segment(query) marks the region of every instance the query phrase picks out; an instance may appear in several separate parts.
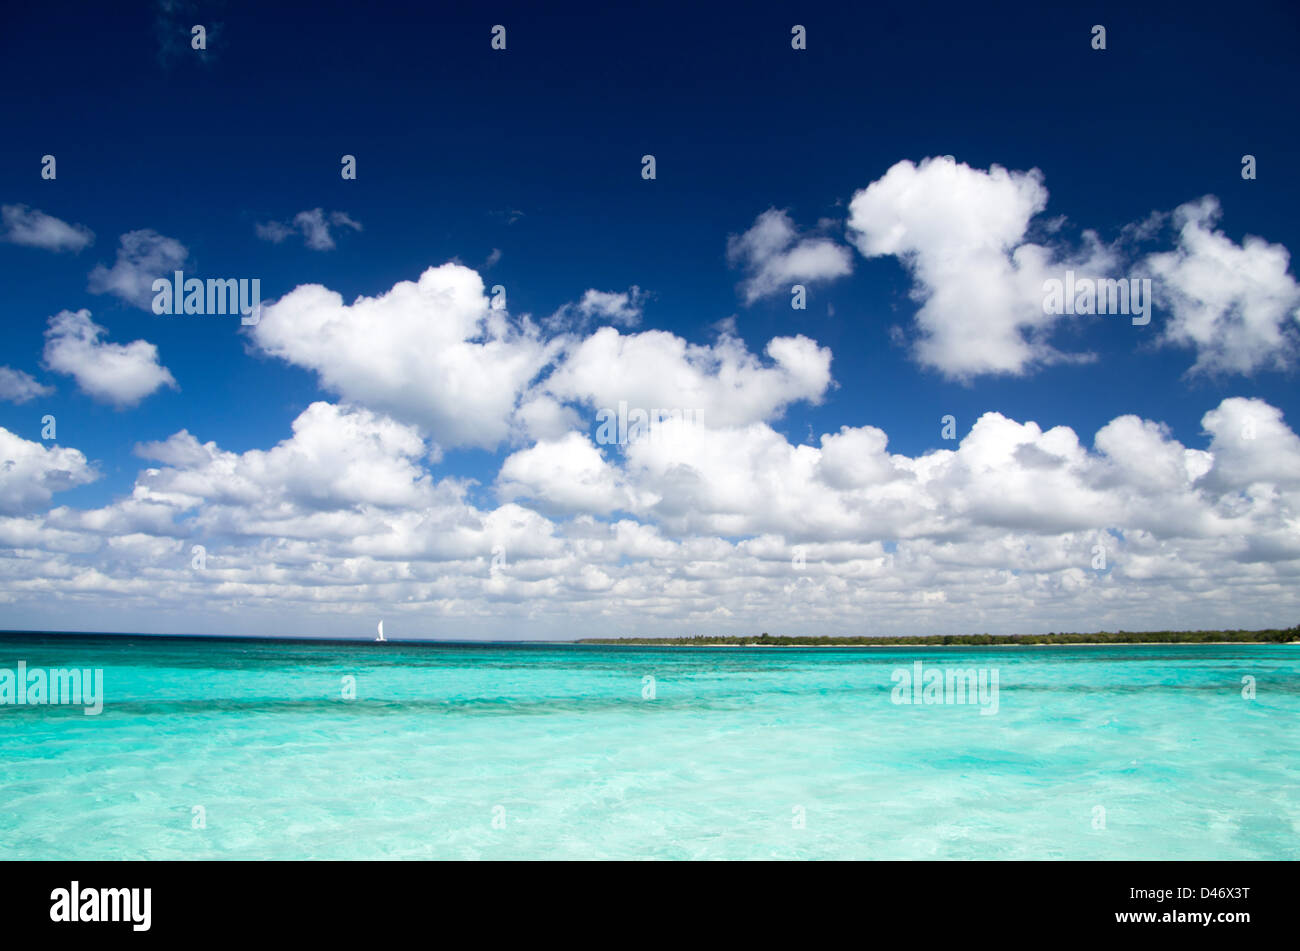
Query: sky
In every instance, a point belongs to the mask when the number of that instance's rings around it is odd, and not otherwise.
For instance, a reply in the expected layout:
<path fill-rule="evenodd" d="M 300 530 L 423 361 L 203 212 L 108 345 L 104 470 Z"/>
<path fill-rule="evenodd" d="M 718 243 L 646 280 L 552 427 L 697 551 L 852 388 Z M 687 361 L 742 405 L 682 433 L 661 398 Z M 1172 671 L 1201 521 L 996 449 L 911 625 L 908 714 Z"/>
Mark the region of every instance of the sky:
<path fill-rule="evenodd" d="M 1300 13 L 1292 3 L 1258 3 L 1243 17 L 1201 4 L 729 4 L 357 8 L 355 4 L 163 2 L 94 7 L 55 3 L 7 11 L 0 35 L 0 279 L 5 327 L 0 358 L 0 629 L 370 637 L 382 618 L 389 637 L 534 638 L 696 633 L 895 634 L 1287 627 L 1300 620 L 1300 405 L 1296 397 L 1300 294 L 1290 250 L 1300 246 L 1295 99 Z M 248 313 L 158 313 L 176 272 L 203 283 L 191 309 L 208 311 L 207 281 L 243 282 Z M 1087 305 L 1091 282 L 1117 282 Z"/>

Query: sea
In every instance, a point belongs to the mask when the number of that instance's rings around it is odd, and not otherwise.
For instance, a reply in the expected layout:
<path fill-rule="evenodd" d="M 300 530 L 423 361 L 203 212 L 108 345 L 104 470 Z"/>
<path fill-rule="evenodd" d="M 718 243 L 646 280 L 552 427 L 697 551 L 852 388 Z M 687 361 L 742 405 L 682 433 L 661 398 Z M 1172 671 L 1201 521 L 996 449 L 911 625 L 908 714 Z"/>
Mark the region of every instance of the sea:
<path fill-rule="evenodd" d="M 102 710 L 72 703 L 19 703 L 13 690 L 0 701 L 0 859 L 659 859 L 1048 859 L 1300 859 L 1300 646 L 1172 645 L 811 648 L 658 647 L 520 643 L 349 642 L 42 634 L 0 636 L 0 671 L 102 671 Z"/>

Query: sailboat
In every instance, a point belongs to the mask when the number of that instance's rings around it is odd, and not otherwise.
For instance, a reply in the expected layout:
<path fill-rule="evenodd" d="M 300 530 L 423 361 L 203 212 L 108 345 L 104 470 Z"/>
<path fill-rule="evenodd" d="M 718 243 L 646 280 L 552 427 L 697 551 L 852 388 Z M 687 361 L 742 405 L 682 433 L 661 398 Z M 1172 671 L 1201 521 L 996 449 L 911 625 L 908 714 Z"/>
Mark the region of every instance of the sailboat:
<path fill-rule="evenodd" d="M 381 620 L 378 625 L 378 637 L 376 638 L 376 642 L 386 642 L 386 639 L 384 635 L 383 624 L 383 620 Z"/>

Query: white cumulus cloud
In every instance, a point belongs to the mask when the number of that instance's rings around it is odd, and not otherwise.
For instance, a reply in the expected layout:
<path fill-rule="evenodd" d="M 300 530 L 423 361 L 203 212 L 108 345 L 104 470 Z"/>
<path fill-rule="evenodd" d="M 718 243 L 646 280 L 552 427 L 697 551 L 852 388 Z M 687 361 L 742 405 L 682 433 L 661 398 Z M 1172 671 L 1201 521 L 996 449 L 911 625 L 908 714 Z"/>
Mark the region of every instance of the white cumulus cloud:
<path fill-rule="evenodd" d="M 491 449 L 507 438 L 519 395 L 547 362 L 548 350 L 530 324 L 512 321 L 506 313 L 490 309 L 481 276 L 463 265 L 447 264 L 426 270 L 417 281 L 403 281 L 378 297 L 360 297 L 349 306 L 337 293 L 319 285 L 303 285 L 263 309 L 262 320 L 249 330 L 254 343 L 265 352 L 318 373 L 322 386 L 346 398 L 424 427 L 442 447 L 473 446 Z"/>
<path fill-rule="evenodd" d="M 53 493 L 94 481 L 98 476 L 80 451 L 56 446 L 49 447 L 22 438 L 0 426 L 0 511 L 11 514 L 43 506 L 49 502 Z"/>
<path fill-rule="evenodd" d="M 602 514 L 629 507 L 629 496 L 618 473 L 605 460 L 596 446 L 583 433 L 571 432 L 555 440 L 543 441 L 509 456 L 502 464 L 498 478 L 498 493 L 506 500 L 527 496 L 541 501 L 544 506 L 560 511 L 575 511 Z"/>
<path fill-rule="evenodd" d="M 1026 240 L 1031 220 L 1045 209 L 1048 195 L 1039 171 L 1012 172 L 995 165 L 985 172 L 944 157 L 895 163 L 884 176 L 853 196 L 848 225 L 852 239 L 864 257 L 897 256 L 909 270 L 915 283 L 914 296 L 922 303 L 915 317 L 918 332 L 913 351 L 919 362 L 955 379 L 968 379 L 981 374 L 1022 374 L 1043 363 L 1064 358 L 1045 339 L 1059 316 L 1044 311 L 1044 281 L 1063 277 L 1067 267 L 1090 275 L 1106 270 L 1113 262 L 1090 234 L 1085 256 L 1063 258 L 1047 247 Z"/>
<path fill-rule="evenodd" d="M 83 309 L 76 311 L 63 311 L 49 318 L 44 353 L 44 364 L 52 371 L 72 376 L 80 389 L 95 399 L 122 408 L 133 406 L 163 386 L 178 388 L 170 371 L 160 364 L 156 345 L 144 340 L 137 340 L 128 344 L 108 343 L 100 339 L 106 332 L 105 328 L 94 323 L 89 310 Z"/>
<path fill-rule="evenodd" d="M 79 252 L 94 242 L 94 233 L 83 225 L 69 223 L 40 211 L 21 204 L 0 206 L 0 225 L 4 226 L 0 234 L 0 239 L 11 243 L 58 252 L 65 251 Z"/>
<path fill-rule="evenodd" d="M 1300 286 L 1288 272 L 1289 254 L 1285 247 L 1248 235 L 1240 246 L 1214 227 L 1222 213 L 1217 198 L 1211 196 L 1180 206 L 1172 215 L 1178 233 L 1177 249 L 1149 256 L 1146 263 L 1157 282 L 1158 294 L 1172 311 L 1163 338 L 1172 343 L 1196 348 L 1195 372 L 1248 374 L 1262 368 L 1285 368 L 1294 362 L 1300 307 Z"/>
<path fill-rule="evenodd" d="M 90 272 L 88 290 L 96 294 L 111 293 L 142 309 L 151 310 L 153 298 L 152 283 L 159 278 L 171 278 L 174 271 L 182 268 L 188 257 L 188 249 L 175 239 L 164 236 L 149 228 L 129 232 L 121 236 L 119 249 L 113 267 L 98 265 Z"/>
<path fill-rule="evenodd" d="M 0 400 L 11 402 L 17 404 L 24 404 L 39 396 L 45 396 L 53 393 L 53 388 L 39 383 L 28 373 L 5 366 L 0 366 Z"/>
<path fill-rule="evenodd" d="M 714 345 L 696 345 L 663 330 L 624 335 L 612 327 L 603 327 L 575 345 L 543 384 L 546 391 L 563 400 L 577 402 L 593 409 L 616 409 L 621 401 L 633 408 L 692 411 L 715 425 L 740 424 L 781 415 L 789 404 L 797 401 L 820 402 L 831 383 L 830 350 L 803 336 L 773 338 L 766 346 L 767 363 L 748 350 L 742 340 L 725 331 Z"/>
<path fill-rule="evenodd" d="M 729 237 L 727 248 L 728 259 L 735 266 L 743 268 L 749 275 L 741 285 L 741 293 L 746 303 L 751 304 L 761 298 L 780 293 L 790 293 L 791 285 L 826 281 L 852 273 L 851 251 L 827 237 L 801 236 L 787 212 L 773 208 L 760 214 L 747 232 Z"/>

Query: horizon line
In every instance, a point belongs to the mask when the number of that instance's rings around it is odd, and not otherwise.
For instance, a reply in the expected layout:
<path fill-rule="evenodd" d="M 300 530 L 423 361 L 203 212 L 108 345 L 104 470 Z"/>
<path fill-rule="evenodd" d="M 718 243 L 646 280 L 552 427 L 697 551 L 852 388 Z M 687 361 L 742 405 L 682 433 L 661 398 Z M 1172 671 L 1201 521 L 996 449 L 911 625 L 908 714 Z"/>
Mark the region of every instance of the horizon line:
<path fill-rule="evenodd" d="M 375 639 L 361 636 L 229 634 L 127 632 L 11 629 L 0 629 L 0 640 L 15 640 L 36 637 L 125 638 L 146 638 L 162 640 L 255 642 L 272 643 L 333 643 L 376 644 Z M 386 638 L 385 644 L 438 645 L 545 645 L 618 646 L 618 641 L 628 641 L 630 646 L 653 646 L 638 642 L 662 640 L 666 642 L 700 638 L 752 639 L 756 646 L 782 646 L 761 643 L 762 634 L 630 634 L 560 639 L 491 638 L 483 639 L 417 637 Z M 1008 639 L 1062 637 L 1087 635 L 1198 634 L 1210 633 L 1249 634 L 1297 630 L 1295 626 L 1253 629 L 1208 628 L 1172 631 L 1166 630 L 1065 631 L 1042 633 L 994 634 L 979 632 L 960 634 L 776 634 L 775 638 L 799 638 L 805 640 L 850 639 L 867 641 L 901 638 L 938 639 L 949 637 L 996 637 L 1005 645 Z M 1182 641 L 1130 642 L 1131 647 Z M 742 644 L 701 644 L 696 646 L 743 646 Z M 999 645 L 943 644 L 937 646 L 995 646 Z M 664 646 L 690 646 L 665 642 Z M 1088 646 L 1081 642 L 1069 646 Z"/>

